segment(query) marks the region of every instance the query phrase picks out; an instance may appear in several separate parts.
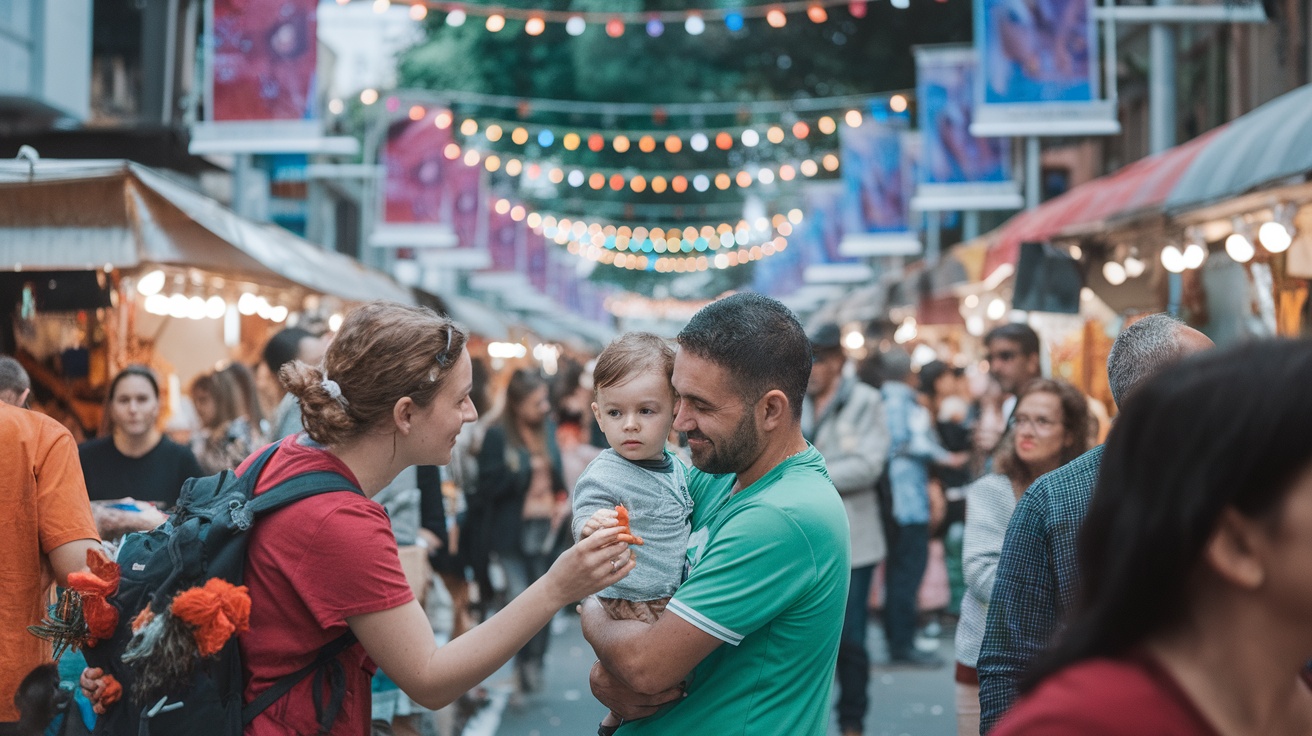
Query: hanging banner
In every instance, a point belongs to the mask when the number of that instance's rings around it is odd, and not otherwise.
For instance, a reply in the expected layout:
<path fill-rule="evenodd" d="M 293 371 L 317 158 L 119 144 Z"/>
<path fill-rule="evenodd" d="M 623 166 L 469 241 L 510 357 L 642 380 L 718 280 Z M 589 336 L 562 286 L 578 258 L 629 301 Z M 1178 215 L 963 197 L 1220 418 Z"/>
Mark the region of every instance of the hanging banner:
<path fill-rule="evenodd" d="M 975 109 L 974 89 L 976 72 L 975 51 L 969 47 L 924 47 L 916 49 L 917 91 L 921 137 L 921 159 L 919 163 L 919 179 L 911 207 L 920 211 L 959 211 L 1017 209 L 1024 205 L 1019 186 L 1012 178 L 1010 140 L 978 137 L 971 133 Z"/>
<path fill-rule="evenodd" d="M 1098 62 L 1096 24 L 1093 18 L 1093 0 L 974 0 L 975 49 L 981 70 L 974 93 L 979 109 L 972 132 L 979 136 L 1025 136 L 1106 135 L 1120 132 L 1114 102 L 1098 98 Z"/>
<path fill-rule="evenodd" d="M 351 137 L 325 137 L 322 132 L 317 95 L 317 0 L 210 0 L 206 5 L 204 119 L 193 126 L 189 150 L 194 154 L 219 153 L 356 153 L 360 145 Z"/>
<path fill-rule="evenodd" d="M 843 230 L 839 250 L 842 256 L 887 256 L 918 255 L 922 249 L 919 238 L 910 226 L 908 187 L 904 179 L 902 127 L 867 116 L 858 128 L 843 127 L 840 135 L 841 149 L 840 154 L 843 191 Z"/>
<path fill-rule="evenodd" d="M 479 205 L 479 175 L 459 159 L 451 160 L 442 154 L 448 144 L 453 143 L 450 129 L 442 129 L 433 124 L 441 110 L 431 110 L 417 121 L 404 117 L 387 127 L 387 138 L 383 145 L 383 215 L 369 242 L 380 247 L 430 248 L 454 248 L 462 244 L 461 254 L 443 258 L 443 264 L 459 268 L 481 268 L 488 259 L 475 257 L 475 232 L 471 232 L 470 224 L 478 222 L 475 215 Z M 457 222 L 464 232 L 457 234 Z"/>
<path fill-rule="evenodd" d="M 844 210 L 847 203 L 846 185 L 841 181 L 811 183 L 806 187 L 804 195 L 805 202 L 803 222 L 794 230 L 794 241 L 800 237 L 804 261 L 803 279 L 807 284 L 826 283 L 854 283 L 869 280 L 873 275 L 872 269 L 858 259 L 844 255 L 841 246 L 844 235 Z"/>

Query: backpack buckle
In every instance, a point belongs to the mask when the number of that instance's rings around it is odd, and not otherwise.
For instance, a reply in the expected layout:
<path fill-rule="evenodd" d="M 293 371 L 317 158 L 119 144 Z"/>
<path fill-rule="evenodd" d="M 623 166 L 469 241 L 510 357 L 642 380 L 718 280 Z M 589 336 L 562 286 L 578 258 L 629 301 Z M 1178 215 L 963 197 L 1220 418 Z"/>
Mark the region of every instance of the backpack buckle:
<path fill-rule="evenodd" d="M 234 524 L 242 531 L 249 530 L 253 523 L 254 515 L 252 511 L 245 506 L 247 505 L 239 501 L 233 500 L 229 505 L 231 518 Z"/>

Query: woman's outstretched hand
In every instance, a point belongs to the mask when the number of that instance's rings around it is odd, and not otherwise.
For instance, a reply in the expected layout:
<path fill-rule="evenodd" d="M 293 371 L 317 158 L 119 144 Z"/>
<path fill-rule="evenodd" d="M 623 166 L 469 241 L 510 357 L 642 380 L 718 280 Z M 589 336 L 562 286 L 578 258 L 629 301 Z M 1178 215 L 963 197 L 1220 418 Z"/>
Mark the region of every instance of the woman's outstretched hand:
<path fill-rule="evenodd" d="M 627 575 L 636 566 L 636 556 L 627 543 L 620 538 L 630 539 L 626 528 L 615 526 L 597 530 L 564 552 L 552 566 L 546 576 L 551 582 L 553 589 L 559 592 L 564 604 L 580 600 L 612 585 Z"/>

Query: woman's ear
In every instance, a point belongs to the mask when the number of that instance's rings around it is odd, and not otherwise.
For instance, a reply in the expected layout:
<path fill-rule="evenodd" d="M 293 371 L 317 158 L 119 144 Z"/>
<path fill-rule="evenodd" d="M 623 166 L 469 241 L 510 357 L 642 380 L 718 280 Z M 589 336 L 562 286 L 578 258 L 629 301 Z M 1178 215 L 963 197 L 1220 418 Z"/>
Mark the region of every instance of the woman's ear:
<path fill-rule="evenodd" d="M 398 400 L 394 406 L 393 413 L 394 424 L 399 432 L 404 435 L 408 435 L 412 428 L 417 408 L 414 402 L 408 395 Z"/>
<path fill-rule="evenodd" d="M 1259 522 L 1248 518 L 1229 506 L 1222 513 L 1216 528 L 1207 542 L 1204 551 L 1204 559 L 1214 573 L 1235 586 L 1250 590 L 1259 589 L 1265 578 L 1265 567 L 1260 551 L 1263 531 Z"/>

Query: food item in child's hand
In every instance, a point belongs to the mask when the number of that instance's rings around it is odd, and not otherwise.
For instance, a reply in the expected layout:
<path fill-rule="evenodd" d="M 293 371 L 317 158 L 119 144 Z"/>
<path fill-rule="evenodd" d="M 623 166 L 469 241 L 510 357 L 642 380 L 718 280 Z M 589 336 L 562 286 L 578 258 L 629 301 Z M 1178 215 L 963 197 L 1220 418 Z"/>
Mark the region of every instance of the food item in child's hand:
<path fill-rule="evenodd" d="M 621 504 L 615 507 L 617 517 L 618 525 L 626 530 L 618 536 L 619 540 L 628 544 L 643 545 L 643 540 L 632 533 L 630 527 L 630 518 L 627 508 Z"/>

